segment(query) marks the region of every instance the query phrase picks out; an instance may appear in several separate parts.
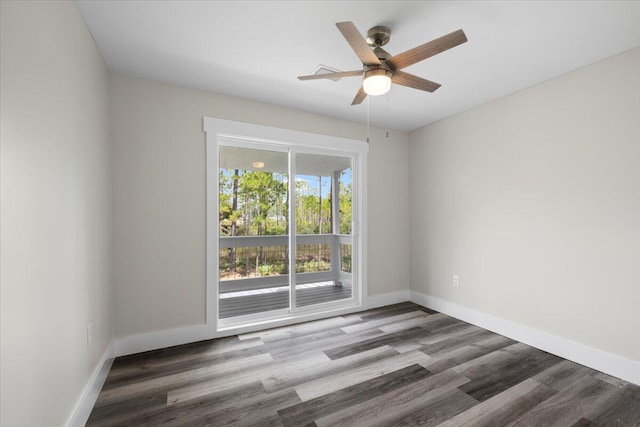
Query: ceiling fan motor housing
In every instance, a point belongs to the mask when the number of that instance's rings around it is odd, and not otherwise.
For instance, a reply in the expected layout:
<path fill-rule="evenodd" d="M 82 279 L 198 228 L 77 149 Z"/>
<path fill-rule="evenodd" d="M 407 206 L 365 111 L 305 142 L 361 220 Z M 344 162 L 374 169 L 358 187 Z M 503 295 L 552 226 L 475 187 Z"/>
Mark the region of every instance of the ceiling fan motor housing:
<path fill-rule="evenodd" d="M 383 62 L 379 65 L 364 65 L 364 73 L 363 75 L 365 79 L 367 76 L 380 75 L 387 75 L 390 77 L 394 70 L 387 64 Z"/>
<path fill-rule="evenodd" d="M 377 58 L 381 60 L 381 61 L 385 61 L 390 58 L 391 58 L 392 55 L 390 54 L 385 50 L 380 47 L 377 47 L 373 49 L 373 51 Z"/>
<path fill-rule="evenodd" d="M 385 26 L 375 26 L 368 30 L 367 35 L 366 41 L 368 45 L 374 48 L 373 51 L 377 58 L 382 61 L 385 61 L 393 56 L 381 47 L 385 45 L 390 41 L 391 29 Z"/>
<path fill-rule="evenodd" d="M 378 47 L 386 45 L 390 41 L 391 30 L 389 27 L 383 26 L 375 26 L 368 30 L 367 35 L 366 42 L 372 47 Z"/>

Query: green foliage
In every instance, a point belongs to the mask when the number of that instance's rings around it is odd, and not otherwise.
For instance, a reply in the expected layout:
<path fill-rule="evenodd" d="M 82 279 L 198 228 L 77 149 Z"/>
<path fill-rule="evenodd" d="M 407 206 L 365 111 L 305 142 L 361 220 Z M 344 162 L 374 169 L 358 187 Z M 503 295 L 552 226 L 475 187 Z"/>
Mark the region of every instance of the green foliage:
<path fill-rule="evenodd" d="M 315 194 L 305 194 L 303 195 L 298 195 L 296 199 L 296 230 L 298 234 L 320 234 L 320 231 L 325 234 L 330 232 L 331 226 L 331 200 L 323 198 L 321 208 L 319 197 Z"/>
<path fill-rule="evenodd" d="M 288 231 L 288 196 L 286 175 L 259 171 L 239 171 L 236 175 L 233 170 L 221 169 L 219 173 L 219 216 L 221 235 L 225 236 L 240 235 L 285 235 Z M 350 234 L 352 217 L 351 184 L 345 185 L 341 179 L 339 195 L 340 230 L 332 230 L 331 197 L 326 194 L 321 198 L 317 187 L 312 188 L 306 181 L 296 181 L 296 230 L 298 234 L 308 234 L 331 233 Z M 235 206 L 234 210 L 234 181 L 236 181 Z M 235 223 L 235 235 L 232 229 Z"/>
<path fill-rule="evenodd" d="M 319 263 L 317 259 L 307 259 L 302 261 L 298 260 L 296 262 L 296 272 L 299 273 L 315 272 L 322 271 L 330 271 L 330 262 L 326 260 L 321 259 Z"/>
<path fill-rule="evenodd" d="M 276 174 L 258 171 L 245 171 L 242 176 L 239 182 L 239 191 L 244 197 L 245 203 L 251 203 L 253 208 L 255 221 L 258 235 L 267 234 L 269 223 L 267 220 L 270 213 L 273 213 L 275 208 L 286 203 L 285 197 L 287 192 L 287 184 L 280 179 L 277 179 Z"/>
<path fill-rule="evenodd" d="M 340 202 L 340 234 L 351 234 L 352 212 L 352 201 L 351 182 L 347 185 L 340 181 L 339 204 Z"/>
<path fill-rule="evenodd" d="M 273 274 L 275 270 L 274 266 L 270 264 L 264 264 L 258 266 L 258 272 L 260 276 L 268 276 Z"/>
<path fill-rule="evenodd" d="M 287 200 L 287 189 L 286 176 L 267 172 L 255 171 L 234 171 L 226 169 L 220 169 L 219 176 L 219 210 L 220 232 L 222 236 L 246 235 L 286 234 Z M 236 185 L 234 193 L 234 180 Z"/>
<path fill-rule="evenodd" d="M 351 264 L 352 258 L 350 254 L 348 255 L 343 255 L 342 258 L 342 271 L 346 272 L 351 273 Z"/>
<path fill-rule="evenodd" d="M 219 176 L 219 219 L 221 230 L 221 235 L 232 235 L 232 225 L 238 222 L 241 216 L 241 212 L 237 210 L 233 210 L 233 187 L 234 181 L 238 181 L 240 177 L 220 169 Z"/>
<path fill-rule="evenodd" d="M 219 169 L 219 210 L 220 236 L 286 235 L 289 229 L 288 218 L 288 176 L 282 174 L 260 171 Z M 296 180 L 296 234 L 316 234 L 323 233 L 350 234 L 352 217 L 352 183 L 346 184 L 342 178 L 339 182 L 339 230 L 332 230 L 331 192 L 320 195 L 320 178 L 314 185 L 302 180 Z M 248 275 L 267 276 L 277 274 L 286 274 L 288 267 L 285 250 L 279 255 L 268 253 L 249 254 L 242 248 L 228 249 L 220 258 L 220 271 L 222 276 L 239 274 L 244 277 Z M 330 270 L 329 260 L 313 258 L 296 260 L 296 270 L 300 272 L 310 272 Z M 350 256 L 343 258 L 343 268 L 347 266 L 350 271 Z M 326 184 L 329 177 L 322 177 L 322 183 Z"/>

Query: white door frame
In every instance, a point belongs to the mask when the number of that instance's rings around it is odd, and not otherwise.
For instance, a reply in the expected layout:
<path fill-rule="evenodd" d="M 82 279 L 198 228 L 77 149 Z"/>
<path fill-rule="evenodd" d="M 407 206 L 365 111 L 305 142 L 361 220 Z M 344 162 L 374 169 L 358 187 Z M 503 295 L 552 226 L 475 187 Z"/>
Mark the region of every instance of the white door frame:
<path fill-rule="evenodd" d="M 367 287 L 366 273 L 367 187 L 367 162 L 368 144 L 363 141 L 323 135 L 240 122 L 204 117 L 203 126 L 206 135 L 207 217 L 206 238 L 206 328 L 215 336 L 221 331 L 229 331 L 235 328 L 244 329 L 248 326 L 266 325 L 299 319 L 303 321 L 320 316 L 324 317 L 344 313 L 346 309 L 358 309 L 366 303 Z M 290 156 L 295 163 L 295 153 L 302 153 L 350 157 L 352 161 L 352 192 L 354 196 L 352 233 L 354 258 L 352 262 L 353 279 L 352 298 L 347 300 L 298 308 L 291 304 L 292 313 L 272 313 L 273 317 L 257 319 L 250 317 L 239 319 L 242 323 L 232 321 L 221 323 L 218 319 L 218 286 L 219 220 L 218 149 L 220 145 L 231 145 L 249 148 L 260 148 L 275 151 L 293 151 L 294 155 Z M 290 232 L 290 247 L 295 248 L 295 227 Z M 289 164 L 290 181 L 295 178 L 291 173 L 295 168 L 293 164 Z M 295 191 L 289 191 L 291 199 L 295 202 Z M 290 274 L 292 281 L 296 274 Z M 295 295 L 290 286 L 290 294 Z M 288 214 L 293 215 L 291 208 Z"/>

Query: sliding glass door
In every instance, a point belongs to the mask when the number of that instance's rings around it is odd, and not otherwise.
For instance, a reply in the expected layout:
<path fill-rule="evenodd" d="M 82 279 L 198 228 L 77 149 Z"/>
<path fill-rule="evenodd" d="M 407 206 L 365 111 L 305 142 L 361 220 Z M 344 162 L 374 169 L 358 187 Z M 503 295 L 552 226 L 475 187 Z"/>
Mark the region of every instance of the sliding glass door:
<path fill-rule="evenodd" d="M 351 158 L 345 157 L 301 153 L 296 155 L 295 196 L 295 232 L 296 236 L 295 259 L 295 308 L 308 307 L 352 298 L 352 287 L 350 263 L 351 253 L 351 245 L 352 195 Z"/>
<path fill-rule="evenodd" d="M 219 319 L 267 313 L 271 316 L 289 312 L 290 304 L 289 265 L 289 224 L 288 205 L 289 183 L 289 151 L 276 151 L 264 149 L 254 149 L 231 146 L 219 146 L 219 196 Z"/>
<path fill-rule="evenodd" d="M 352 238 L 354 195 L 353 156 L 300 151 L 294 148 L 253 142 L 228 141 L 219 142 L 217 187 L 218 211 L 218 253 L 217 302 L 218 324 L 233 325 L 326 310 L 355 303 L 355 296 L 352 266 L 357 251 Z"/>

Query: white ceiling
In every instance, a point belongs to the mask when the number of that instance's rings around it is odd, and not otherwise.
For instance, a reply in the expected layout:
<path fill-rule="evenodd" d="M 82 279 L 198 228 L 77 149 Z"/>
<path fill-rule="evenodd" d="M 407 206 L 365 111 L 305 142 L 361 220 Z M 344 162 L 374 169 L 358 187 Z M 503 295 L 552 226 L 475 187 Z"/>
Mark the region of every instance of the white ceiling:
<path fill-rule="evenodd" d="M 388 96 L 370 97 L 371 125 L 408 131 L 635 47 L 640 46 L 640 1 L 439 1 L 433 2 L 399 1 L 81 1 L 79 7 L 105 61 L 111 71 L 364 123 L 367 119 L 367 102 L 351 107 L 351 102 L 360 84 L 358 76 L 337 81 L 325 80 L 300 82 L 296 76 L 312 73 L 319 64 L 347 71 L 360 68 L 360 62 L 335 26 L 336 22 L 353 21 L 363 34 L 373 25 L 386 25 L 392 28 L 392 37 L 385 49 L 393 55 L 458 29 L 466 31 L 468 42 L 410 67 L 406 71 L 442 84 L 441 88 L 432 94 L 394 85 Z"/>

